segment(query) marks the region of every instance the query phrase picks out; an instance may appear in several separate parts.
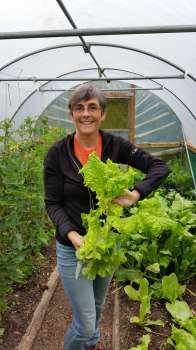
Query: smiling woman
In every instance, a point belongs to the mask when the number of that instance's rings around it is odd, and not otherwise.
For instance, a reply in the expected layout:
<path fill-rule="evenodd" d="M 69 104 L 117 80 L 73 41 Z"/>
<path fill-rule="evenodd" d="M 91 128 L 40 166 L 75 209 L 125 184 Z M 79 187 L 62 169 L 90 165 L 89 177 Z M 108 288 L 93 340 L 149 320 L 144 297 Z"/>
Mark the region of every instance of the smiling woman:
<path fill-rule="evenodd" d="M 69 103 L 70 114 L 74 122 L 76 131 L 54 145 L 49 151 L 45 160 L 45 201 L 48 214 L 56 227 L 57 249 L 57 264 L 61 279 L 65 289 L 69 296 L 73 313 L 73 321 L 65 336 L 64 343 L 64 350 L 106 350 L 103 344 L 98 341 L 100 336 L 99 323 L 102 307 L 112 276 L 102 276 L 97 273 L 94 280 L 89 279 L 81 274 L 81 265 L 77 258 L 76 252 L 80 249 L 83 242 L 83 236 L 87 233 L 82 221 L 82 213 L 88 213 L 98 207 L 98 200 L 95 192 L 84 186 L 84 179 L 80 171 L 83 165 L 88 161 L 89 156 L 93 151 L 104 163 L 110 158 L 113 162 L 131 165 L 147 174 L 143 181 L 137 182 L 131 190 L 125 188 L 119 196 L 111 199 L 117 204 L 123 207 L 133 204 L 144 197 L 160 184 L 161 180 L 167 176 L 168 172 L 167 168 L 161 160 L 154 157 L 124 139 L 115 136 L 100 129 L 101 124 L 105 117 L 105 99 L 100 90 L 93 85 L 85 84 L 80 86 L 74 91 Z M 95 173 L 95 183 L 97 178 Z"/>
<path fill-rule="evenodd" d="M 70 112 L 71 115 L 76 128 L 76 135 L 79 142 L 82 146 L 87 147 L 95 147 L 98 141 L 99 130 L 101 123 L 105 118 L 105 114 L 101 108 L 99 102 L 96 98 L 92 98 L 87 102 L 82 101 L 78 104 L 76 104 Z"/>
<path fill-rule="evenodd" d="M 91 152 L 96 151 L 96 148 L 99 147 L 98 154 L 97 154 L 100 158 L 101 154 L 101 136 L 99 132 L 100 125 L 105 118 L 105 106 L 106 106 L 104 97 L 100 93 L 99 89 L 94 86 L 88 85 L 84 85 L 77 90 L 72 96 L 70 100 L 69 106 L 70 110 L 70 114 L 75 125 L 76 133 L 74 139 L 74 148 L 77 144 L 77 150 L 79 150 L 79 145 L 84 148 L 84 152 L 88 150 L 88 155 Z M 85 158 L 86 162 L 89 159 Z"/>

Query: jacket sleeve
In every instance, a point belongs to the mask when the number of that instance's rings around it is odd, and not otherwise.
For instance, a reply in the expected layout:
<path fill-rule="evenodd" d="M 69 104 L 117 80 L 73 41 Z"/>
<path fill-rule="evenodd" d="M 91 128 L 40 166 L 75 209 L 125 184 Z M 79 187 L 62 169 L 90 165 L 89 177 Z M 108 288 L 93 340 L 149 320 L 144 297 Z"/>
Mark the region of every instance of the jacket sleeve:
<path fill-rule="evenodd" d="M 123 153 L 122 162 L 142 171 L 143 173 L 147 174 L 144 179 L 134 184 L 134 189 L 137 189 L 141 196 L 140 199 L 142 199 L 159 186 L 164 179 L 168 176 L 169 170 L 165 163 L 160 159 L 148 153 L 142 149 L 137 147 L 134 145 L 126 141 L 123 141 L 121 147 L 121 155 Z"/>
<path fill-rule="evenodd" d="M 69 231 L 76 230 L 76 228 L 67 215 L 64 206 L 64 183 L 63 174 L 60 167 L 58 151 L 54 146 L 49 151 L 45 159 L 44 164 L 44 178 L 45 200 L 45 205 L 47 213 L 51 220 L 58 230 L 60 235 L 65 238 L 65 237 Z"/>

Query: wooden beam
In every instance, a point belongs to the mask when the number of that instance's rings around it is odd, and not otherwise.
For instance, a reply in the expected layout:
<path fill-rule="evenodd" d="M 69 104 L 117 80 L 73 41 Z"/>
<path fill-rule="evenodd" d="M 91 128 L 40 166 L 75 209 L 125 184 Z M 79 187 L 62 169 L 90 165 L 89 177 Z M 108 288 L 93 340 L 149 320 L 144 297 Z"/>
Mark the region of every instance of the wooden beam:
<path fill-rule="evenodd" d="M 104 92 L 104 96 L 107 98 L 126 98 L 128 99 L 129 97 L 134 95 L 134 93 L 130 92 L 132 93 L 128 92 L 130 93 L 124 92 L 108 92 L 110 91 L 106 92 L 108 91 Z"/>
<path fill-rule="evenodd" d="M 108 131 L 109 132 L 122 132 L 120 131 L 127 132 L 128 134 L 129 130 L 128 129 L 116 128 L 109 129 L 105 128 L 104 130 Z"/>
<path fill-rule="evenodd" d="M 129 134 L 129 138 L 130 142 L 134 143 L 135 141 L 135 123 L 135 93 L 134 95 L 129 97 L 128 102 L 128 122 Z"/>
<path fill-rule="evenodd" d="M 196 146 L 192 145 L 194 144 L 188 143 L 187 147 L 188 145 L 188 150 L 189 148 L 192 152 L 196 153 Z"/>
<path fill-rule="evenodd" d="M 139 147 L 144 148 L 169 148 L 180 147 L 184 147 L 184 142 L 174 142 L 171 141 L 167 142 L 159 142 L 143 143 L 139 143 L 135 144 Z M 122 129 L 118 128 L 120 129 L 104 129 L 108 131 L 108 132 L 112 132 L 112 131 L 116 132 L 120 131 L 128 132 L 129 136 L 130 134 L 130 129 Z M 196 153 L 196 146 L 190 143 L 187 144 L 187 145 L 190 150 L 195 153 Z"/>
<path fill-rule="evenodd" d="M 140 147 L 145 148 L 171 148 L 183 146 L 183 143 L 179 142 L 158 142 L 154 143 L 152 142 L 150 143 L 140 143 L 136 144 Z"/>

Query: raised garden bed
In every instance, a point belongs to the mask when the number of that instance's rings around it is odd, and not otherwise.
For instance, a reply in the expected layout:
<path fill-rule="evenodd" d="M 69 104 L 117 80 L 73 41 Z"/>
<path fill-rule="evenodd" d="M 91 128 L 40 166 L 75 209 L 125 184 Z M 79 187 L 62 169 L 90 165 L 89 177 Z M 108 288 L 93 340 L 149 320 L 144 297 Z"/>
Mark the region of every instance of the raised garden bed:
<path fill-rule="evenodd" d="M 19 288 L 15 288 L 14 292 L 8 298 L 9 309 L 6 313 L 2 322 L 2 326 L 6 329 L 5 334 L 0 345 L 0 350 L 13 350 L 17 348 L 30 323 L 36 309 L 47 286 L 47 282 L 51 273 L 54 269 L 56 264 L 55 247 L 55 243 L 52 246 L 44 249 L 44 253 L 47 259 L 44 267 L 37 269 L 27 283 Z M 122 287 L 119 289 L 115 282 L 112 282 L 106 301 L 103 312 L 101 324 L 101 333 L 102 339 L 108 347 L 113 343 L 113 350 L 127 350 L 131 347 L 139 343 L 142 335 L 146 333 L 144 329 L 137 325 L 129 323 L 130 317 L 138 314 L 139 306 L 139 302 L 131 301 L 125 294 Z M 49 305 L 43 322 L 33 344 L 32 350 L 60 350 L 63 345 L 63 339 L 65 331 L 71 319 L 71 313 L 69 305 L 60 282 L 59 282 Z M 154 301 L 152 308 L 152 312 L 151 319 L 160 319 L 164 321 L 165 327 L 160 327 L 156 326 L 152 327 L 151 340 L 149 350 L 159 350 L 166 339 L 170 334 L 170 323 L 171 319 L 169 315 L 166 311 L 164 305 L 161 301 Z M 196 285 L 194 278 L 188 284 L 188 288 L 184 298 L 192 309 L 196 311 L 196 305 L 195 301 Z"/>

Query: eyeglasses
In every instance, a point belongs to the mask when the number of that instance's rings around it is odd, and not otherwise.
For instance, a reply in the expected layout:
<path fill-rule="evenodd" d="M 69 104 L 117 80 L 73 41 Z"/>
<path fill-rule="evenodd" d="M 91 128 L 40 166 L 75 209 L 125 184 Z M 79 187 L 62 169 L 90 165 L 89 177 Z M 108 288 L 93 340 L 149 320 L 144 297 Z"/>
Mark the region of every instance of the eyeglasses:
<path fill-rule="evenodd" d="M 93 104 L 87 105 L 86 106 L 81 104 L 81 105 L 79 104 L 75 106 L 71 109 L 75 112 L 78 113 L 83 113 L 86 109 L 89 112 L 94 113 L 98 112 L 101 108 L 97 105 Z"/>

